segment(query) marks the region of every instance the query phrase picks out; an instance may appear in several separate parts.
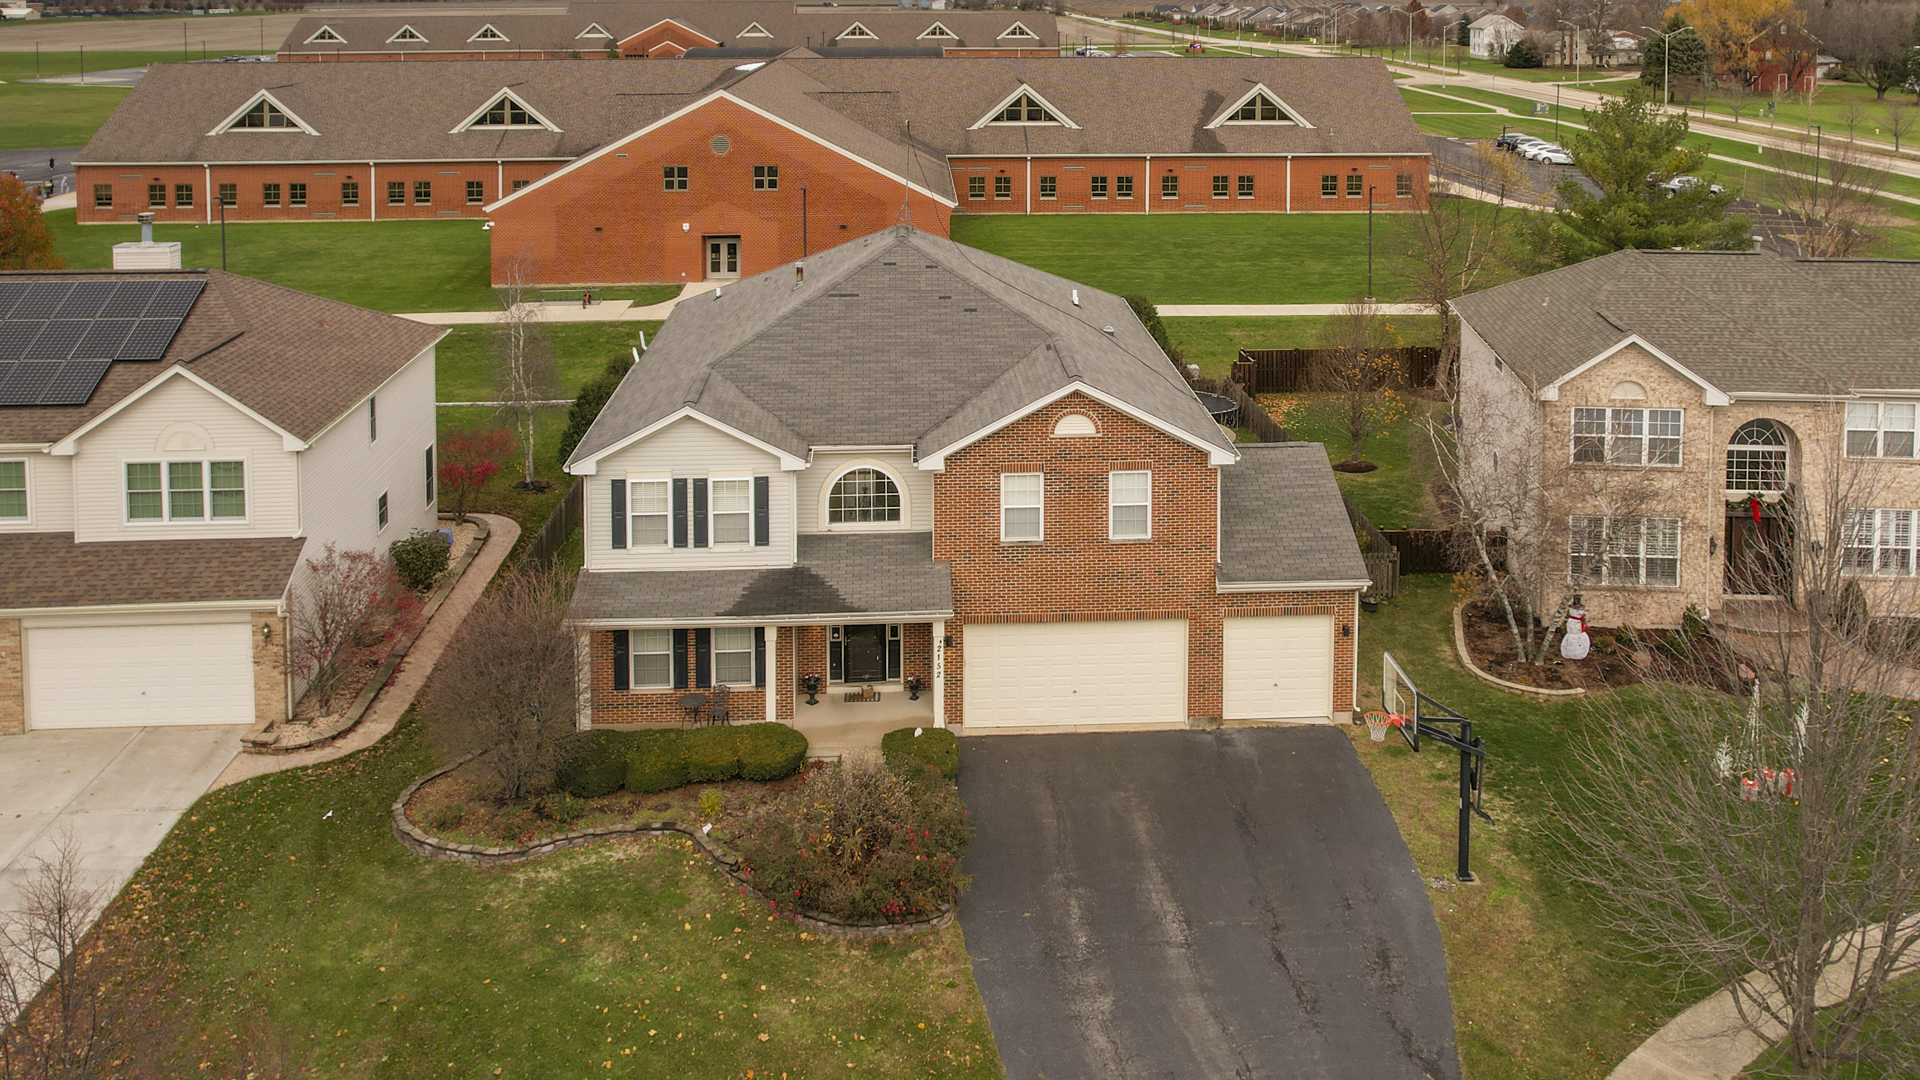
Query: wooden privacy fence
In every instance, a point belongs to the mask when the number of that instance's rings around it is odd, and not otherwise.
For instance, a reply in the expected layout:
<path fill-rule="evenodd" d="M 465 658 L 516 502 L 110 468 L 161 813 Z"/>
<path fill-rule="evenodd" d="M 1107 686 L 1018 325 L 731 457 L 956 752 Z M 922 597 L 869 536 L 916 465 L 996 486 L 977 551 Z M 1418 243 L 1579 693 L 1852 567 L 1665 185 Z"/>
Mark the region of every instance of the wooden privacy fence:
<path fill-rule="evenodd" d="M 1229 379 L 1202 378 L 1191 380 L 1196 390 L 1228 397 L 1239 406 L 1239 423 L 1249 429 L 1260 442 L 1291 442 L 1287 429 L 1276 422 L 1266 410 L 1260 406 L 1242 386 Z"/>
<path fill-rule="evenodd" d="M 1453 535 L 1450 530 L 1407 530 L 1383 530 L 1384 537 L 1399 555 L 1401 572 L 1406 573 L 1452 573 L 1455 569 L 1452 552 Z"/>
<path fill-rule="evenodd" d="M 1241 349 L 1232 368 L 1232 380 L 1254 393 L 1290 393 L 1308 391 L 1312 366 L 1319 355 L 1333 350 L 1302 349 L 1253 350 Z M 1389 350 L 1400 363 L 1407 386 L 1424 387 L 1433 384 L 1440 362 L 1440 351 L 1437 347 L 1407 346 Z"/>
<path fill-rule="evenodd" d="M 583 480 L 576 479 L 559 505 L 552 511 L 539 532 L 529 545 L 515 569 L 516 573 L 526 570 L 544 568 L 550 565 L 561 552 L 574 530 L 582 521 L 584 497 Z"/>

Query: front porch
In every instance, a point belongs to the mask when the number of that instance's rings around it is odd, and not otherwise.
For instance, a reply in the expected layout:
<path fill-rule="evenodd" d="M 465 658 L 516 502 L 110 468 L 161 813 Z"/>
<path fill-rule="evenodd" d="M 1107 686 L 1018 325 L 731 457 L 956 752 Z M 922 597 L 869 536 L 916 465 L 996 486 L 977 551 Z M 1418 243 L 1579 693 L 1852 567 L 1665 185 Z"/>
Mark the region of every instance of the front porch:
<path fill-rule="evenodd" d="M 845 701 L 846 692 L 860 688 L 834 684 L 822 688 L 815 705 L 807 706 L 804 691 L 793 695 L 792 725 L 807 736 L 810 758 L 836 758 L 853 748 L 878 748 L 885 733 L 908 726 L 936 727 L 933 695 L 924 689 L 915 702 L 898 681 L 875 684 L 878 701 Z"/>

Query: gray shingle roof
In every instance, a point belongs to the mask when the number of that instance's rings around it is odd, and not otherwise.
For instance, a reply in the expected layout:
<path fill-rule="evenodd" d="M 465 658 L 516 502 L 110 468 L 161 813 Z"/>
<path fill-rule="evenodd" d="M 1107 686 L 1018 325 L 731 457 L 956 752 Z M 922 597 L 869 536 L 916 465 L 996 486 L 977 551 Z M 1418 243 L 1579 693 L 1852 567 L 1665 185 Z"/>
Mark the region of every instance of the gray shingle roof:
<path fill-rule="evenodd" d="M 271 606 L 282 598 L 306 541 L 299 538 L 196 540 L 154 540 L 76 544 L 71 533 L 19 533 L 0 536 L 0 610 L 254 600 Z"/>
<path fill-rule="evenodd" d="M 1627 250 L 1460 298 L 1453 307 L 1516 373 L 1537 387 L 1548 385 L 1635 333 L 1725 393 L 1826 394 L 1861 389 L 1920 389 L 1920 261 L 1786 259 L 1767 253 Z"/>
<path fill-rule="evenodd" d="M 1282 582 L 1365 581 L 1368 576 L 1323 445 L 1316 443 L 1241 444 L 1241 461 L 1221 472 L 1222 554 L 1216 577 L 1221 585 Z"/>
<path fill-rule="evenodd" d="M 930 618 L 951 617 L 953 604 L 949 563 L 933 561 L 931 533 L 880 533 L 876 534 L 801 534 L 797 539 L 797 563 L 791 567 L 765 569 L 581 573 L 568 613 L 570 621 L 822 617 L 826 616 L 920 615 Z"/>
<path fill-rule="evenodd" d="M 1231 449 L 1220 430 L 1121 298 L 901 225 L 809 257 L 802 285 L 791 263 L 676 307 L 640 363 L 629 373 L 574 452 L 571 465 L 688 406 L 801 458 L 818 445 L 912 445 L 929 455 L 1076 380 L 1132 405 L 1208 447 Z"/>

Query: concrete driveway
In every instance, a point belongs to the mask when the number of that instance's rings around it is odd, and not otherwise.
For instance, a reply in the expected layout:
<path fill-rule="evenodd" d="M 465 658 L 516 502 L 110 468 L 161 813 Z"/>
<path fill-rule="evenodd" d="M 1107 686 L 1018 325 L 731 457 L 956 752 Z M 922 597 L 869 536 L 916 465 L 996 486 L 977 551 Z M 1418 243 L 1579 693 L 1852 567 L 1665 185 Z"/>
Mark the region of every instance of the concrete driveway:
<path fill-rule="evenodd" d="M 1424 884 L 1393 821 L 1344 732 L 1327 726 L 1184 732 L 981 737 L 961 740 L 959 786 L 979 831 L 965 865 L 974 878 L 959 914 L 995 1038 L 1010 1080 L 1285 1077 L 1294 1080 L 1459 1080 L 1443 947 Z"/>
<path fill-rule="evenodd" d="M 31 875 L 35 856 L 49 855 L 68 831 L 78 843 L 86 883 L 104 887 L 110 899 L 165 836 L 181 813 L 203 794 L 225 766 L 238 754 L 244 725 L 34 731 L 22 736 L 0 737 L 0 912 L 17 911 L 21 884 Z"/>

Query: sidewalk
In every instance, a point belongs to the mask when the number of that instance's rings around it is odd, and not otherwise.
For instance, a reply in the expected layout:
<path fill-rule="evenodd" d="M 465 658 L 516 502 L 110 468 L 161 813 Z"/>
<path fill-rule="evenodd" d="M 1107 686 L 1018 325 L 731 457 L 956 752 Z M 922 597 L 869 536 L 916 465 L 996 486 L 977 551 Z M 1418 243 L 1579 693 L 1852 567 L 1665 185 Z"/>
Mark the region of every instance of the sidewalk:
<path fill-rule="evenodd" d="M 725 287 L 733 281 L 720 280 L 694 282 L 684 285 L 678 296 L 661 303 L 635 308 L 629 300 L 610 300 L 584 307 L 569 303 L 533 304 L 538 309 L 540 321 L 552 324 L 622 321 L 661 321 L 681 302 Z M 443 326 L 487 324 L 498 320 L 500 311 L 477 311 L 400 313 L 398 317 L 424 323 Z"/>
<path fill-rule="evenodd" d="M 1162 317 L 1228 317 L 1241 316 L 1264 317 L 1327 316 L 1342 314 L 1348 305 L 1342 303 L 1328 304 L 1226 305 L 1158 305 L 1157 310 Z M 1379 314 L 1402 316 L 1433 314 L 1432 306 L 1423 304 L 1397 303 L 1380 303 L 1375 306 Z"/>

